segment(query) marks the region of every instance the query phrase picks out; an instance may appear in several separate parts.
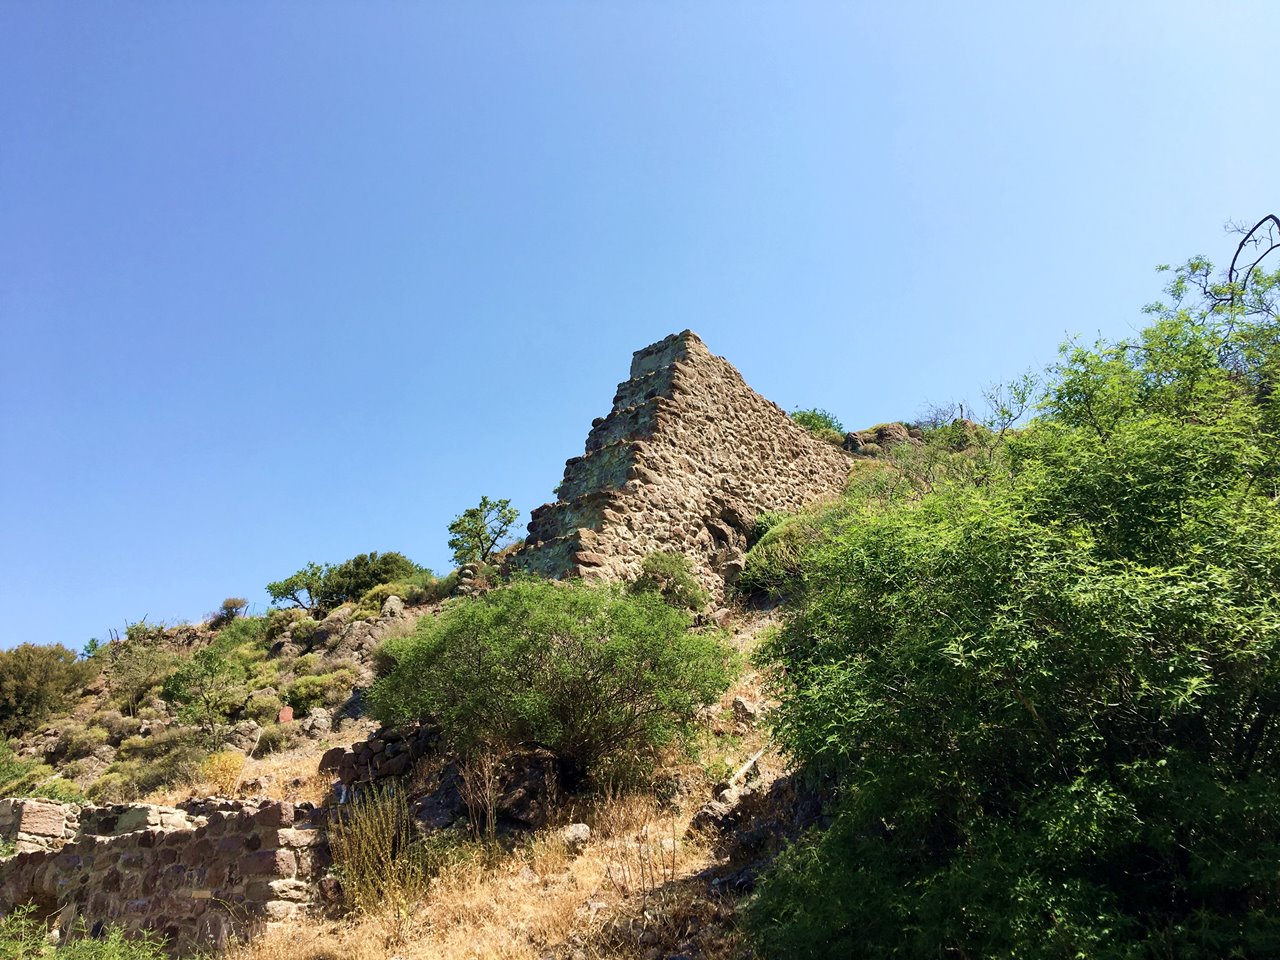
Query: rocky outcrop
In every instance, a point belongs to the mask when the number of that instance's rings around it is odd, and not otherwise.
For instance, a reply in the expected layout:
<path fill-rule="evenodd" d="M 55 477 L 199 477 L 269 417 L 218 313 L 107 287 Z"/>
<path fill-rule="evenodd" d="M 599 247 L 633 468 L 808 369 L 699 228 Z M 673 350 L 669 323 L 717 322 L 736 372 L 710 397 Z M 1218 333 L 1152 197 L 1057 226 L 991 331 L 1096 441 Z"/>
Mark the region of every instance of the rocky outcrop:
<path fill-rule="evenodd" d="M 37 902 L 45 916 L 57 910 L 60 931 L 83 930 L 91 934 L 106 924 L 122 925 L 128 932 L 150 930 L 166 936 L 171 952 L 181 955 L 225 946 L 232 938 L 243 938 L 265 923 L 289 919 L 310 905 L 318 889 L 316 881 L 329 864 L 327 843 L 309 808 L 278 802 L 255 803 L 211 799 L 194 801 L 179 808 L 139 804 L 84 807 L 36 801 L 3 801 L 9 812 L 19 806 L 21 832 L 42 834 L 46 842 L 0 862 L 0 915 L 25 902 Z"/>
<path fill-rule="evenodd" d="M 710 353 L 697 335 L 685 330 L 635 353 L 628 380 L 619 385 L 609 416 L 594 421 L 583 456 L 568 460 L 557 500 L 533 511 L 525 547 L 511 558 L 511 566 L 549 577 L 634 578 L 645 555 L 654 551 L 677 551 L 689 557 L 701 582 L 718 596 L 736 576 L 757 514 L 767 511 L 792 511 L 841 493 L 851 467 L 850 455 L 802 430 L 777 406 L 752 390 L 731 363 Z"/>

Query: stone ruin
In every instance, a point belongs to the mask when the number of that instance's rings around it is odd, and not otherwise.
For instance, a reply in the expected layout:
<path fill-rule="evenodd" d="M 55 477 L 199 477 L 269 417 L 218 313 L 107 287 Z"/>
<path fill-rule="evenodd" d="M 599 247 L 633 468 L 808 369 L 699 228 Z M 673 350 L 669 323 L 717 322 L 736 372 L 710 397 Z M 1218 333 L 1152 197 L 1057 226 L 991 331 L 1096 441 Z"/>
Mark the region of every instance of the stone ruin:
<path fill-rule="evenodd" d="M 122 926 L 127 932 L 153 931 L 168 938 L 168 949 L 179 954 L 221 949 L 233 939 L 243 939 L 265 924 L 290 919 L 314 904 L 321 888 L 319 881 L 329 863 L 328 846 L 316 812 L 305 806 L 266 801 L 192 800 L 176 808 L 127 803 L 97 807 L 33 800 L 0 800 L 0 836 L 17 845 L 18 853 L 0 861 L 0 916 L 27 902 L 35 903 L 42 917 L 56 915 L 62 933 L 82 929 L 92 936 L 106 924 Z"/>
<path fill-rule="evenodd" d="M 748 539 L 759 513 L 795 510 L 840 494 L 854 461 L 848 453 L 807 433 L 779 407 L 753 391 L 729 362 L 711 354 L 698 336 L 686 330 L 634 353 L 629 379 L 619 385 L 610 414 L 593 422 L 583 456 L 568 459 L 556 502 L 534 509 L 525 546 L 511 559 L 512 566 L 552 578 L 580 577 L 621 580 L 635 577 L 646 553 L 673 550 L 689 556 L 699 580 L 718 598 L 741 570 Z"/>
<path fill-rule="evenodd" d="M 634 353 L 629 379 L 619 385 L 610 415 L 594 421 L 582 456 L 567 461 L 558 501 L 534 510 L 525 546 L 511 558 L 512 566 L 554 578 L 577 577 L 620 580 L 635 577 L 645 556 L 654 551 L 677 551 L 689 557 L 699 580 L 719 599 L 740 571 L 750 534 L 761 512 L 797 510 L 841 493 L 856 457 L 810 435 L 777 406 L 752 390 L 729 362 L 711 354 L 696 335 L 686 330 Z M 44 917 L 57 915 L 60 932 L 96 931 L 109 924 L 161 934 L 174 954 L 217 950 L 269 923 L 287 920 L 323 902 L 331 886 L 323 878 L 330 861 L 322 811 L 275 801 L 235 801 L 211 798 L 169 807 L 141 804 L 93 807 L 39 800 L 0 800 L 0 838 L 15 845 L 17 854 L 0 860 L 0 917 L 22 903 L 34 902 Z M 434 749 L 436 730 L 424 728 L 411 731 L 380 730 L 362 742 L 328 751 L 320 769 L 336 774 L 339 794 L 406 773 L 413 762 Z M 503 774 L 502 813 L 514 823 L 537 826 L 543 819 L 540 794 L 554 776 L 554 756 L 535 749 Z M 417 803 L 413 815 L 429 830 L 461 817 L 455 766 L 444 767 L 436 789 Z M 317 628 L 315 643 L 351 654 L 365 669 L 378 633 L 330 619 Z M 388 625 L 404 614 L 399 600 L 383 613 Z"/>

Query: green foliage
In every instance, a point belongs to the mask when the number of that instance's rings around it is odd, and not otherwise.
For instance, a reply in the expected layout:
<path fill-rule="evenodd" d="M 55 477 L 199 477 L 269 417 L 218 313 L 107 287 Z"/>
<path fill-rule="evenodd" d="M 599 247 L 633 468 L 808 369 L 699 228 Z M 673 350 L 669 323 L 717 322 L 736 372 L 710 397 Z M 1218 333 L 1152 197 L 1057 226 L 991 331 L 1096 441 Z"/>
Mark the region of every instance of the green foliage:
<path fill-rule="evenodd" d="M 395 552 L 361 554 L 332 568 L 327 568 L 318 596 L 321 607 L 328 610 L 347 602 L 357 602 L 366 591 L 380 584 L 394 582 L 413 577 L 421 572 L 421 568 L 400 553 Z"/>
<path fill-rule="evenodd" d="M 825 431 L 839 433 L 843 441 L 844 428 L 841 422 L 835 415 L 824 409 L 819 408 L 799 409 L 791 412 L 790 416 L 793 421 L 813 434 L 819 434 Z"/>
<path fill-rule="evenodd" d="M 299 607 L 290 607 L 270 610 L 266 617 L 267 623 L 265 638 L 268 642 L 273 642 L 279 639 L 297 622 L 306 618 L 306 611 Z"/>
<path fill-rule="evenodd" d="M 196 723 L 213 739 L 232 712 L 245 702 L 247 692 L 245 688 L 248 675 L 242 663 L 210 646 L 195 653 L 179 667 L 165 682 L 164 691 L 167 700 L 180 706 L 179 716 L 187 722 Z"/>
<path fill-rule="evenodd" d="M 1271 956 L 1280 942 L 1274 867 L 1280 852 L 1280 516 L 1276 509 L 1276 442 L 1252 376 L 1224 362 L 1241 342 L 1265 342 L 1266 332 L 1240 320 L 1228 327 L 1172 312 L 1129 343 L 1067 348 L 1045 391 L 1041 418 L 1015 434 L 1006 415 L 973 470 L 872 498 L 860 492 L 832 525 L 799 551 L 804 584 L 796 614 L 765 649 L 781 695 L 775 733 L 792 757 L 835 788 L 835 823 L 784 854 L 748 909 L 748 924 L 764 956 L 1178 957 Z"/>
<path fill-rule="evenodd" d="M 174 667 L 178 658 L 168 643 L 163 627 L 148 624 L 144 621 L 128 625 L 125 639 L 113 641 L 106 649 L 105 673 L 109 690 L 114 700 L 122 709 L 131 714 L 136 713 L 139 706 L 161 683 Z"/>
<path fill-rule="evenodd" d="M 283 580 L 266 584 L 266 589 L 274 604 L 288 603 L 309 612 L 317 608 L 317 596 L 322 585 L 326 568 L 313 562 L 308 562 L 305 567 Z"/>
<path fill-rule="evenodd" d="M 149 934 L 133 938 L 126 936 L 122 928 L 108 925 L 99 935 L 89 938 L 83 928 L 67 945 L 56 947 L 48 942 L 48 929 L 35 913 L 35 906 L 28 904 L 18 906 L 0 920 L 0 956 L 10 960 L 167 960 L 163 940 Z"/>
<path fill-rule="evenodd" d="M 318 706 L 333 707 L 339 705 L 349 697 L 357 678 L 355 671 L 349 668 L 342 668 L 333 672 L 298 677 L 287 688 L 284 693 L 284 698 L 300 717 Z"/>
<path fill-rule="evenodd" d="M 37 645 L 26 643 L 10 650 L 0 650 L 0 737 L 10 737 L 34 729 L 52 713 L 66 709 L 89 681 L 98 675 L 101 666 L 94 660 L 79 660 L 75 652 L 61 645 Z"/>
<path fill-rule="evenodd" d="M 396 582 L 381 583 L 367 590 L 360 598 L 352 617 L 354 619 L 375 619 L 381 615 L 382 607 L 387 598 L 396 596 L 407 602 L 424 602 L 431 597 L 438 581 L 429 570 L 422 569 L 413 578 Z"/>
<path fill-rule="evenodd" d="M 412 582 L 431 573 L 398 552 L 375 552 L 358 555 L 338 565 L 322 565 L 311 563 L 285 580 L 268 584 L 266 588 L 274 603 L 289 603 L 309 613 L 323 614 L 347 602 L 355 603 L 370 589 L 380 584 L 404 581 Z"/>
<path fill-rule="evenodd" d="M 209 743 L 204 734 L 191 728 L 175 727 L 150 737 L 132 736 L 121 743 L 116 759 L 86 791 L 88 797 L 95 802 L 132 802 L 157 789 L 195 783 L 200 777 L 200 765 L 210 752 Z"/>
<path fill-rule="evenodd" d="M 18 757 L 4 740 L 0 739 L 0 797 L 33 797 L 68 802 L 78 802 L 84 798 L 75 785 L 56 776 L 53 768 L 36 760 Z"/>
<path fill-rule="evenodd" d="M 382 653 L 387 670 L 370 691 L 376 716 L 391 723 L 430 717 L 443 724 L 446 737 L 464 753 L 488 746 L 509 747 L 530 740 L 548 745 L 572 771 L 582 773 L 604 758 L 665 742 L 700 705 L 714 698 L 728 682 L 731 655 L 715 636 L 689 631 L 689 616 L 650 593 L 629 595 L 614 588 L 522 580 L 474 598 L 459 598 L 446 605 L 438 617 L 422 619 L 413 635 L 385 643 Z"/>
<path fill-rule="evenodd" d="M 653 552 L 642 558 L 640 575 L 631 584 L 632 591 L 638 593 L 656 593 L 665 603 L 696 613 L 702 611 L 708 603 L 708 595 L 694 576 L 688 558 L 679 552 Z"/>
<path fill-rule="evenodd" d="M 452 535 L 447 544 L 453 552 L 455 564 L 484 563 L 507 535 L 510 528 L 519 515 L 519 511 L 511 507 L 508 499 L 491 500 L 483 495 L 477 507 L 467 509 L 449 525 L 448 530 Z"/>

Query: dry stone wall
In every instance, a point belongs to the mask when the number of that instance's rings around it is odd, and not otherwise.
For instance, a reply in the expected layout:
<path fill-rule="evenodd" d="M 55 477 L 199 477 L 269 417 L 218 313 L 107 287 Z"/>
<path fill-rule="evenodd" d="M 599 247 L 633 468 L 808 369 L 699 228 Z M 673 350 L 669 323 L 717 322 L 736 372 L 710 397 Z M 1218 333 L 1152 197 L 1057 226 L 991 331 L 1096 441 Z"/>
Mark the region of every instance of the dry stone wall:
<path fill-rule="evenodd" d="M 659 550 L 679 551 L 690 558 L 700 579 L 717 597 L 740 571 L 748 536 L 759 513 L 769 511 L 793 511 L 841 493 L 853 461 L 847 453 L 808 434 L 777 406 L 752 390 L 728 361 L 712 355 L 697 335 L 687 330 L 636 352 L 628 380 L 620 384 L 609 415 L 593 422 L 584 455 L 567 461 L 558 501 L 534 510 L 525 547 L 511 560 L 513 565 L 545 576 L 623 579 L 634 577 L 645 554 Z"/>
<path fill-rule="evenodd" d="M 0 805 L 21 806 L 20 823 L 42 830 L 45 841 L 0 862 L 0 915 L 25 902 L 35 902 L 45 916 L 57 910 L 61 932 L 82 929 L 90 934 L 108 923 L 133 932 L 151 930 L 168 938 L 170 951 L 179 955 L 224 947 L 231 939 L 249 936 L 264 923 L 290 919 L 309 907 L 321 888 L 318 881 L 329 864 L 327 841 L 315 810 L 282 802 L 244 802 L 206 798 L 175 808 L 140 804 L 82 807 L 37 801 L 3 801 Z"/>

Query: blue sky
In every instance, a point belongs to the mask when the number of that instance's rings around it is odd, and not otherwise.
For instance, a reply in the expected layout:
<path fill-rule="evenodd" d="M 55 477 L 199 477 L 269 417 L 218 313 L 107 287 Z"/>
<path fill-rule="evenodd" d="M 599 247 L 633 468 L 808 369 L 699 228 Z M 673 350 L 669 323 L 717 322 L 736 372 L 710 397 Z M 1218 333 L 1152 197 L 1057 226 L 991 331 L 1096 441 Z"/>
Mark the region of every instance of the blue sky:
<path fill-rule="evenodd" d="M 525 512 L 547 499 L 626 372 L 632 350 L 689 327 L 782 407 L 828 407 L 852 429 L 913 414 L 1050 362 L 1065 335 L 1120 335 L 1141 324 L 1140 307 L 1160 294 L 1154 264 L 1229 251 L 1222 224 L 1277 211 L 1277 5 L 1270 3 L 325 3 L 0 2 L 0 450 L 2 645 L 58 641 L 76 648 L 134 619 L 198 619 L 232 594 L 265 606 L 264 584 L 304 565 L 390 549 L 443 569 L 449 520 L 484 495 L 509 498 Z"/>

